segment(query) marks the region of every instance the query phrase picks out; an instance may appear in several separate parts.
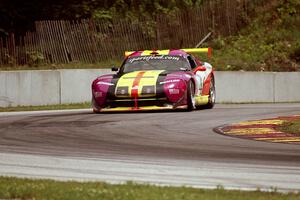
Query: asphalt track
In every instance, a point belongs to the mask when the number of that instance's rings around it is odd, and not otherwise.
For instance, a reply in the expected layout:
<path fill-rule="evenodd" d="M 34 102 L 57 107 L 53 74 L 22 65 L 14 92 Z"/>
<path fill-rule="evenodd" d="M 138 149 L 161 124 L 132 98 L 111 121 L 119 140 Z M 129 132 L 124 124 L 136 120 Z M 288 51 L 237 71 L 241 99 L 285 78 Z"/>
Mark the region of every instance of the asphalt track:
<path fill-rule="evenodd" d="M 300 191 L 300 145 L 268 143 L 223 136 L 213 132 L 213 127 L 242 121 L 260 119 L 296 114 L 300 114 L 300 104 L 249 104 L 217 105 L 213 110 L 200 110 L 192 112 L 156 112 L 100 114 L 92 114 L 90 110 L 10 113 L 0 113 L 0 175 L 42 178 L 52 178 L 62 180 L 97 180 L 117 183 L 129 181 L 167 185 L 184 185 L 205 188 L 215 188 L 218 184 L 230 189 L 259 189 L 268 190 L 274 188 L 283 191 Z"/>

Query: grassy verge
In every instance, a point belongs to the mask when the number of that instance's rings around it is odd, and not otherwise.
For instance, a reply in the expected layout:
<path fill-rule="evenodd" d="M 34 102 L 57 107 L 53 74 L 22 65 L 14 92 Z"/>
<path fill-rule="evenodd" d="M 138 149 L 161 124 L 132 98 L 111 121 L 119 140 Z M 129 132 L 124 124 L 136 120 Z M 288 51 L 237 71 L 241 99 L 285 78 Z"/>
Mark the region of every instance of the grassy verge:
<path fill-rule="evenodd" d="M 282 131 L 288 133 L 299 135 L 300 135 L 300 120 L 296 120 L 294 121 L 285 123 L 285 124 L 282 125 L 284 126 L 279 127 L 280 131 Z"/>
<path fill-rule="evenodd" d="M 57 110 L 74 109 L 91 108 L 91 106 L 90 102 L 85 102 L 85 103 L 67 104 L 53 105 L 35 106 L 26 106 L 8 107 L 0 107 L 0 112 L 5 112 L 22 111 L 31 111 L 48 110 Z"/>
<path fill-rule="evenodd" d="M 135 200 L 148 200 L 152 199 L 167 200 L 177 200 L 181 199 L 196 200 L 204 199 L 207 200 L 235 200 L 239 199 L 248 200 L 258 199 L 263 200 L 267 200 L 271 199 L 276 200 L 283 200 L 287 199 L 292 200 L 300 199 L 300 193 L 294 193 L 284 194 L 275 192 L 262 192 L 257 190 L 252 192 L 242 191 L 235 191 L 225 190 L 220 187 L 214 190 L 196 189 L 185 187 L 161 187 L 149 185 L 141 185 L 130 183 L 119 185 L 114 185 L 98 182 L 87 182 L 83 183 L 75 182 L 60 182 L 49 180 L 35 180 L 6 177 L 0 177 L 0 199 L 70 199 L 74 200 L 79 199 L 81 200 L 86 199 L 92 200 L 93 199 L 109 200 L 114 199 Z"/>

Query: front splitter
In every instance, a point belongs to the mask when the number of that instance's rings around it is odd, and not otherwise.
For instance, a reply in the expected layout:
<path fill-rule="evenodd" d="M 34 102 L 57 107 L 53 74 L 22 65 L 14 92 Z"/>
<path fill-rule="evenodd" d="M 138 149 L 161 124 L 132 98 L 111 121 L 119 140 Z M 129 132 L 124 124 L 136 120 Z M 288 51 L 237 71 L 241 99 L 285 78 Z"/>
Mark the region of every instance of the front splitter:
<path fill-rule="evenodd" d="M 164 110 L 170 110 L 183 109 L 187 109 L 187 105 L 182 105 L 184 106 L 179 106 L 175 107 L 171 106 L 162 106 L 164 107 L 158 106 L 152 106 L 134 107 L 122 107 L 108 108 L 104 108 L 95 112 L 120 112 L 125 111 L 123 112 L 134 111 L 147 111 Z"/>

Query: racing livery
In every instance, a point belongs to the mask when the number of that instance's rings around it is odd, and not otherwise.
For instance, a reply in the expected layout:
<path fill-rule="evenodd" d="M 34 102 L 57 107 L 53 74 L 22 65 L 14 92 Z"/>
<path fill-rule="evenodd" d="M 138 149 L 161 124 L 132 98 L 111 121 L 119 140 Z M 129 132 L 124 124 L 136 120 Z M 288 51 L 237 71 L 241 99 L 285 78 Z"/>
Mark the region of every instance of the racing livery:
<path fill-rule="evenodd" d="M 211 48 L 199 48 L 195 49 L 163 50 L 150 50 L 130 52 L 125 52 L 125 59 L 120 69 L 114 68 L 111 69 L 118 72 L 115 74 L 102 75 L 92 82 L 92 104 L 94 112 L 115 111 L 147 110 L 170 109 L 185 109 L 189 111 L 199 108 L 213 108 L 215 101 L 215 85 L 214 72 L 212 66 L 208 63 L 202 62 L 194 57 L 191 53 L 203 52 L 207 52 L 210 57 L 211 52 Z"/>

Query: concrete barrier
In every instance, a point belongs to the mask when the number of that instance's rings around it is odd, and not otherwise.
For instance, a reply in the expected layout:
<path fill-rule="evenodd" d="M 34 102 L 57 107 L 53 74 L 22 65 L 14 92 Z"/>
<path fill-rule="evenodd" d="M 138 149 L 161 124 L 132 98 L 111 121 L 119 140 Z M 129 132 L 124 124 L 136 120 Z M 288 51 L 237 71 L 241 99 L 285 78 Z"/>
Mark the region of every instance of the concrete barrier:
<path fill-rule="evenodd" d="M 5 72 L 0 72 L 0 106 L 3 107 L 25 105 L 31 105 L 60 104 L 59 90 L 60 92 L 60 80 L 58 71 L 9 71 Z"/>
<path fill-rule="evenodd" d="M 216 83 L 217 99 L 216 99 L 218 103 L 244 103 L 265 102 L 274 102 L 274 73 L 270 72 L 263 72 L 265 73 L 257 72 L 216 72 Z"/>
<path fill-rule="evenodd" d="M 66 70 L 25 71 L 4 71 L 0 72 L 0 107 L 16 106 L 21 105 L 48 105 L 64 103 L 77 103 L 90 101 L 91 97 L 91 82 L 97 77 L 103 74 L 111 73 L 109 69 L 79 69 L 71 70 Z M 246 103 L 269 102 L 300 102 L 300 72 L 282 72 L 278 73 L 272 72 L 216 72 L 217 103 Z"/>
<path fill-rule="evenodd" d="M 274 102 L 299 102 L 300 100 L 300 72 L 280 72 L 275 74 L 274 81 Z"/>
<path fill-rule="evenodd" d="M 77 103 L 89 101 L 91 100 L 91 82 L 99 76 L 105 74 L 111 73 L 111 69 L 91 69 L 87 70 L 81 69 L 76 69 L 74 70 L 60 70 L 61 89 L 60 94 L 61 98 L 61 102 L 62 104 L 71 103 Z"/>

